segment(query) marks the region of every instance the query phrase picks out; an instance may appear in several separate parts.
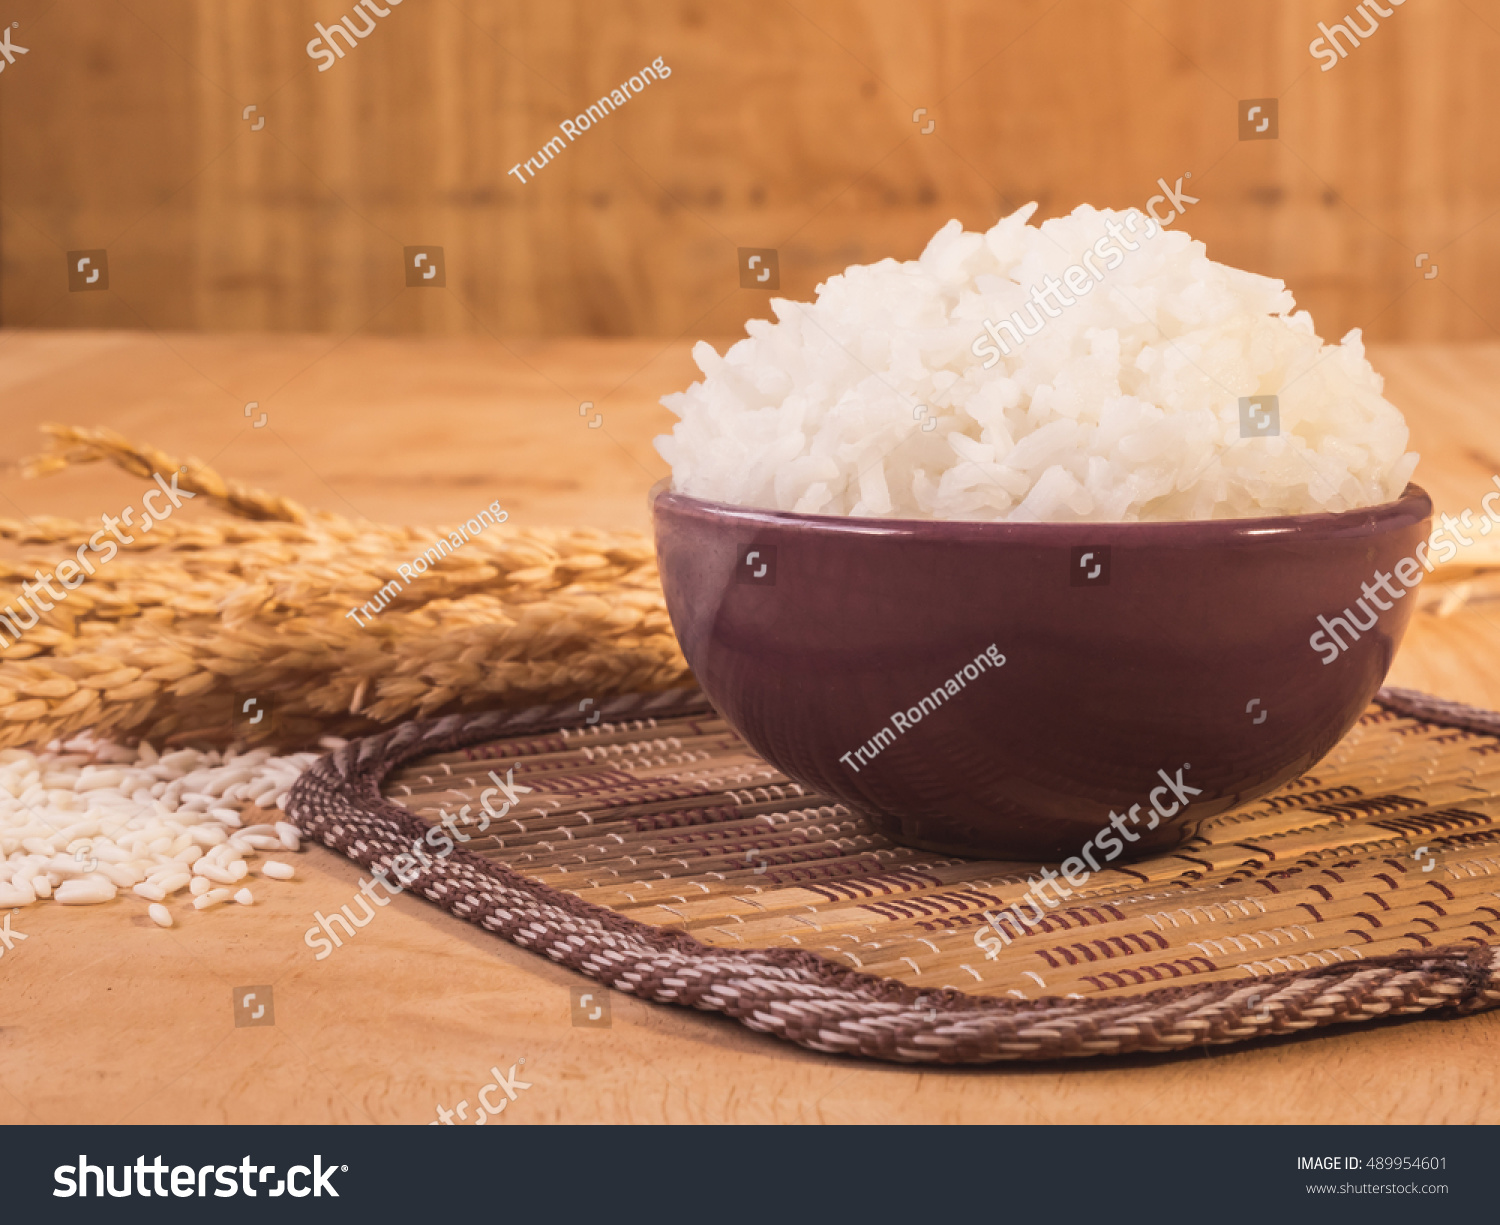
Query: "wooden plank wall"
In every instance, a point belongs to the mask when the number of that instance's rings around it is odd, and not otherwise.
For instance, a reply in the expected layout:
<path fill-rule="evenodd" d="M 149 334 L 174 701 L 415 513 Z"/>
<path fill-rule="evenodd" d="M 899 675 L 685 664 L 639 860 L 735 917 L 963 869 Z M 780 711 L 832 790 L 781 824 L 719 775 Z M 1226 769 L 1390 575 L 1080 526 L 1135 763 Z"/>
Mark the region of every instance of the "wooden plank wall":
<path fill-rule="evenodd" d="M 978 228 L 1029 199 L 1050 216 L 1082 202 L 1128 207 L 1191 170 L 1188 228 L 1216 258 L 1285 279 L 1329 338 L 1360 325 L 1376 339 L 1493 339 L 1500 324 L 1500 191 L 1494 116 L 1500 109 L 1500 0 L 1408 0 L 1329 72 L 1308 50 L 1319 23 L 1339 21 L 1349 0 L 960 0 L 924 4 L 833 0 L 623 0 L 388 0 L 370 35 L 323 72 L 304 49 L 316 29 L 350 13 L 353 0 L 13 0 L 11 42 L 29 48 L 0 72 L 0 324 L 21 327 L 95 326 L 393 334 L 725 336 L 767 309 L 766 293 L 738 288 L 736 247 L 778 248 L 783 295 L 804 298 L 822 278 L 852 262 L 914 255 L 950 216 Z M 557 125 L 660 55 L 672 69 L 522 183 L 506 172 L 560 133 Z M 65 251 L 107 248 L 112 282 L 107 293 L 67 292 Z M 405 288 L 402 248 L 426 243 L 445 248 L 446 289 Z M 1240 141 L 1236 123 L 1240 99 L 1277 98 L 1279 139 Z"/>

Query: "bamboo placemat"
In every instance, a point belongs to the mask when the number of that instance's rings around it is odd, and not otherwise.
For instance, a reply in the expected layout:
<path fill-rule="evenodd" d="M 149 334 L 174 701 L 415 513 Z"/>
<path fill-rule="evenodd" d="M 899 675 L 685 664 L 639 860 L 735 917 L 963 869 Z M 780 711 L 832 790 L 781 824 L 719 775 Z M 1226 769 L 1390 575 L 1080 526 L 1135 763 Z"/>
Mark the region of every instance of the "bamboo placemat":
<path fill-rule="evenodd" d="M 455 913 L 621 990 L 654 1000 L 717 1010 L 810 1048 L 901 1060 L 964 1063 L 1172 1049 L 1237 1041 L 1398 1014 L 1461 1015 L 1500 1004 L 1500 714 L 1385 689 L 1351 732 L 1313 771 L 1262 800 L 1211 819 L 1173 853 L 1104 869 L 1054 908 L 1021 909 L 1031 931 L 999 940 L 989 920 L 1027 895 L 1039 866 L 942 856 L 889 843 L 854 812 L 787 779 L 748 748 L 693 690 L 409 723 L 331 754 L 298 782 L 288 810 L 305 830 L 364 865 L 386 867 L 442 821 L 471 839 L 443 855 L 439 835 L 398 866 L 413 889 Z"/>

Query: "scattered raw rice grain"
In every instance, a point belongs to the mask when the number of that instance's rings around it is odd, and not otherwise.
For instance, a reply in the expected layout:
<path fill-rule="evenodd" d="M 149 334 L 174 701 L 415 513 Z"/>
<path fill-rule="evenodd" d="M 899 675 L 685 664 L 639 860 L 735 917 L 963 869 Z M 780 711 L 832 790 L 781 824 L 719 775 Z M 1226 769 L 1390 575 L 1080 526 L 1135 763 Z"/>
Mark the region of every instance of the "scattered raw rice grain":
<path fill-rule="evenodd" d="M 236 877 L 224 868 L 205 860 L 201 860 L 193 866 L 193 873 L 216 884 L 229 885 L 235 883 Z"/>
<path fill-rule="evenodd" d="M 101 862 L 98 870 L 116 886 L 120 888 L 130 888 L 143 879 L 144 874 L 129 864 Z"/>
<path fill-rule="evenodd" d="M 148 882 L 134 885 L 133 891 L 136 895 L 152 902 L 161 902 L 166 895 L 166 891 L 158 884 Z"/>
<path fill-rule="evenodd" d="M 159 927 L 168 928 L 173 927 L 173 918 L 168 908 L 159 902 L 155 902 L 148 907 L 148 915 Z"/>
<path fill-rule="evenodd" d="M 248 888 L 241 888 L 233 894 L 234 901 L 242 905 L 251 905 L 254 901 L 254 897 L 252 891 Z"/>
<path fill-rule="evenodd" d="M 200 876 L 195 876 L 191 879 L 190 888 L 190 893 L 195 897 L 204 895 L 212 889 L 212 884 L 207 878 Z"/>
<path fill-rule="evenodd" d="M 116 888 L 110 881 L 102 877 L 92 876 L 63 882 L 54 893 L 54 900 L 64 905 L 87 905 L 103 903 L 112 900 L 116 895 Z"/>
<path fill-rule="evenodd" d="M 280 880 L 288 880 L 293 878 L 295 874 L 294 866 L 280 861 L 269 860 L 262 867 L 262 874 L 267 877 Z"/>
<path fill-rule="evenodd" d="M 233 895 L 233 891 L 227 888 L 212 889 L 197 897 L 194 902 L 194 908 L 201 910 L 219 904 L 227 900 Z"/>

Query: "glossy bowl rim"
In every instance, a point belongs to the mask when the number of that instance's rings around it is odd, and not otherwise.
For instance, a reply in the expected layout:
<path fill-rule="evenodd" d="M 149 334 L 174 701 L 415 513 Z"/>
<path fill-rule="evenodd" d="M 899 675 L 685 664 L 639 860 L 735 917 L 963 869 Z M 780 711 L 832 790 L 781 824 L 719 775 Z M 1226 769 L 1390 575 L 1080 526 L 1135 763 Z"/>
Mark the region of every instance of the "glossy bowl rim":
<path fill-rule="evenodd" d="M 1134 542 L 1217 543 L 1232 539 L 1275 539 L 1398 529 L 1432 516 L 1432 499 L 1422 487 L 1409 482 L 1397 500 L 1343 511 L 1236 519 L 1125 521 L 1027 522 L 923 519 L 880 519 L 800 513 L 716 502 L 672 490 L 670 475 L 653 485 L 646 500 L 654 518 L 657 504 L 666 498 L 666 509 L 753 526 L 792 529 L 829 535 L 882 536 L 950 542 L 1044 543 L 1057 538 L 1077 539 L 1084 534 L 1094 539 L 1128 537 Z"/>

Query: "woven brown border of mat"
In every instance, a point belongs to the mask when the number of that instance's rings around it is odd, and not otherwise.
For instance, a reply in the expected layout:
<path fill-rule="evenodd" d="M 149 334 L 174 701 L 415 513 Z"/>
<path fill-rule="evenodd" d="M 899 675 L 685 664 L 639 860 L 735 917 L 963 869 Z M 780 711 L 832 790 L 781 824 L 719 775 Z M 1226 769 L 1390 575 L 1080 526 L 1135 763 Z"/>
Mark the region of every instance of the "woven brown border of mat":
<path fill-rule="evenodd" d="M 972 996 L 952 989 L 936 992 L 850 970 L 816 954 L 789 949 L 729 951 L 708 947 L 687 934 L 651 927 L 520 875 L 479 854 L 458 848 L 442 859 L 431 859 L 409 887 L 450 912 L 623 992 L 652 1001 L 720 1012 L 754 1028 L 815 1050 L 907 1062 L 973 1064 L 1089 1055 L 1162 1052 L 1285 1034 L 1396 1015 L 1473 1013 L 1500 1006 L 1500 950 L 1476 943 L 1282 973 L 1249 980 L 1173 986 L 1124 997 L 1020 1000 Z M 387 733 L 355 741 L 316 763 L 294 786 L 286 811 L 302 830 L 366 868 L 389 865 L 429 828 L 427 822 L 381 796 L 380 784 L 392 769 L 413 757 L 463 748 L 477 742 L 577 725 L 577 703 L 406 723 Z M 1375 700 L 1392 710 L 1431 722 L 1500 736 L 1500 715 L 1406 690 L 1383 689 Z M 615 698 L 598 707 L 605 722 L 668 718 L 711 709 L 700 692 L 692 690 Z"/>

